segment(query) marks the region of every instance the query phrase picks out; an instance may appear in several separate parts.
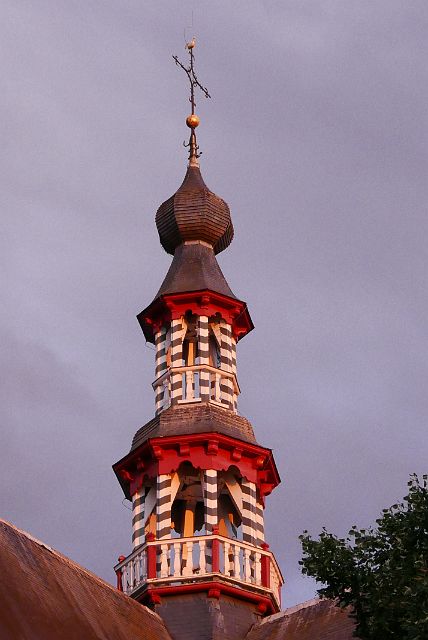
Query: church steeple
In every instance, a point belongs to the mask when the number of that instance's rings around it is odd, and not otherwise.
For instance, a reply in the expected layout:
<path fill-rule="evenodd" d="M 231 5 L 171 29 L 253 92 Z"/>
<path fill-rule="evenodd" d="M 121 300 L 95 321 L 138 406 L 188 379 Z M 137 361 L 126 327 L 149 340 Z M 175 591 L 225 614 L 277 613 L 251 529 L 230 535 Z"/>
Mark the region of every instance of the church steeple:
<path fill-rule="evenodd" d="M 282 576 L 265 540 L 263 511 L 266 497 L 280 481 L 271 451 L 257 444 L 250 422 L 238 414 L 237 342 L 253 328 L 247 305 L 233 294 L 218 265 L 215 255 L 228 247 L 234 237 L 229 205 L 208 189 L 200 172 L 195 130 L 199 120 L 194 111 L 194 89 L 196 85 L 209 95 L 194 75 L 193 41 L 188 46 L 191 61 L 188 69 L 174 58 L 185 70 L 191 83 L 192 114 L 186 120 L 191 130 L 189 164 L 185 178 L 179 190 L 159 207 L 155 217 L 161 244 L 173 257 L 171 266 L 153 302 L 137 316 L 145 337 L 155 345 L 155 417 L 136 433 L 129 453 L 113 467 L 126 496 L 133 504 L 132 537 L 134 551 L 116 566 L 119 587 L 134 598 L 152 606 L 174 627 L 174 613 L 188 606 L 191 593 L 194 606 L 202 611 L 214 598 L 220 607 L 230 608 L 230 601 L 242 608 L 242 624 L 251 625 L 254 615 L 279 611 Z M 187 637 L 174 628 L 175 638 Z"/>

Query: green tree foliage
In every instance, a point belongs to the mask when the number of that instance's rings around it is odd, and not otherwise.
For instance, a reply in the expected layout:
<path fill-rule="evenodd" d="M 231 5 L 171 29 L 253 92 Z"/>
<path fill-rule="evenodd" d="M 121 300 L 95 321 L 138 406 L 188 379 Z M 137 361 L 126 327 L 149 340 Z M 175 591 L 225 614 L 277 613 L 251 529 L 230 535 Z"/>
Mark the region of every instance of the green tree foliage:
<path fill-rule="evenodd" d="M 356 636 L 364 640 L 428 640 L 428 488 L 426 474 L 420 479 L 413 474 L 408 484 L 408 495 L 403 498 L 403 502 L 383 510 L 382 515 L 376 522 L 376 528 L 362 529 L 353 526 L 346 539 L 341 539 L 323 529 L 318 540 L 312 539 L 306 530 L 300 537 L 303 550 L 302 571 L 324 585 L 317 593 L 322 597 L 336 599 L 339 607 L 350 607 L 351 615 L 356 620 Z"/>

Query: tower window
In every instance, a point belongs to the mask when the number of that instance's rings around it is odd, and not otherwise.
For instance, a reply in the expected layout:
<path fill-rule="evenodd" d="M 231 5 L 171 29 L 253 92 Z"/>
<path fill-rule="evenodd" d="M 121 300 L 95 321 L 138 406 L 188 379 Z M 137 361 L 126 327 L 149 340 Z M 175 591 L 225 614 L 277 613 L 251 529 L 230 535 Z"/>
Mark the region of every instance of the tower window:
<path fill-rule="evenodd" d="M 188 313 L 185 317 L 186 327 L 187 325 L 182 347 L 182 358 L 183 366 L 191 366 L 195 365 L 198 354 L 197 325 L 197 319 L 196 315 Z"/>
<path fill-rule="evenodd" d="M 214 333 L 210 332 L 209 341 L 209 364 L 216 368 L 220 368 L 221 364 L 220 348 Z"/>

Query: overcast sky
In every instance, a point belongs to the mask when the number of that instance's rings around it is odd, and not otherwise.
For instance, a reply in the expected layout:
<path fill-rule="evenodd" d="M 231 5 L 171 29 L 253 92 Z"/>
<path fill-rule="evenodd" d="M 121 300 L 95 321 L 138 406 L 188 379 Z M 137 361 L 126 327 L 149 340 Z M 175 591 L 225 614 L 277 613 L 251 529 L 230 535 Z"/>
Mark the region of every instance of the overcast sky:
<path fill-rule="evenodd" d="M 426 0 L 293 0 L 265 2 L 94 0 L 3 0 L 0 8 L 1 260 L 2 264 L 0 514 L 111 582 L 117 556 L 131 551 L 131 522 L 110 465 L 128 452 L 133 433 L 153 416 L 154 353 L 146 344 L 134 316 L 151 301 L 169 266 L 170 258 L 160 247 L 154 222 L 155 209 L 178 188 L 186 170 L 185 117 L 188 112 L 186 76 L 172 63 L 172 53 L 185 59 L 184 33 L 198 36 L 197 73 L 214 98 L 198 100 L 202 173 L 209 187 L 229 203 L 235 227 L 235 241 L 218 259 L 233 291 L 247 302 L 257 329 L 238 345 L 240 412 L 252 421 L 260 444 L 273 448 L 283 482 L 267 502 L 267 537 L 285 574 L 284 600 L 288 606 L 314 596 L 315 583 L 300 576 L 298 535 L 306 528 L 316 535 L 323 526 L 341 535 L 354 523 L 368 526 L 384 508 L 403 496 L 410 472 L 427 472 L 428 364 L 427 323 L 428 5 Z"/>

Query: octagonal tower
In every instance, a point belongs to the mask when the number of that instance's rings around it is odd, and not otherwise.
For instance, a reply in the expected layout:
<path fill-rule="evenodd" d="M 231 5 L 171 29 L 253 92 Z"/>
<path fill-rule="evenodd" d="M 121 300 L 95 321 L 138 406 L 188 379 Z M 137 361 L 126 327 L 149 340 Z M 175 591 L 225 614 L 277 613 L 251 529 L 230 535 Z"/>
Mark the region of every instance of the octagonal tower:
<path fill-rule="evenodd" d="M 205 186 L 199 167 L 195 130 L 198 121 L 188 117 L 191 130 L 189 163 L 183 183 L 175 193 L 158 208 L 156 219 L 161 245 L 174 259 L 155 298 L 137 317 L 146 339 L 155 345 L 155 371 L 154 376 L 155 416 L 135 433 L 130 452 L 113 466 L 126 498 L 132 501 L 132 551 L 127 557 L 121 556 L 115 568 L 119 588 L 137 600 L 154 608 L 163 617 L 175 638 L 189 638 L 189 625 L 196 615 L 200 637 L 214 637 L 208 630 L 217 628 L 221 619 L 226 638 L 242 637 L 242 631 L 254 622 L 255 617 L 279 611 L 282 576 L 264 535 L 264 500 L 280 482 L 271 450 L 257 443 L 251 423 L 238 413 L 237 343 L 254 328 L 246 304 L 233 294 L 217 262 L 216 255 L 228 247 L 233 239 L 233 227 L 228 205 Z M 191 51 L 191 66 L 186 72 L 193 71 L 193 56 Z"/>

